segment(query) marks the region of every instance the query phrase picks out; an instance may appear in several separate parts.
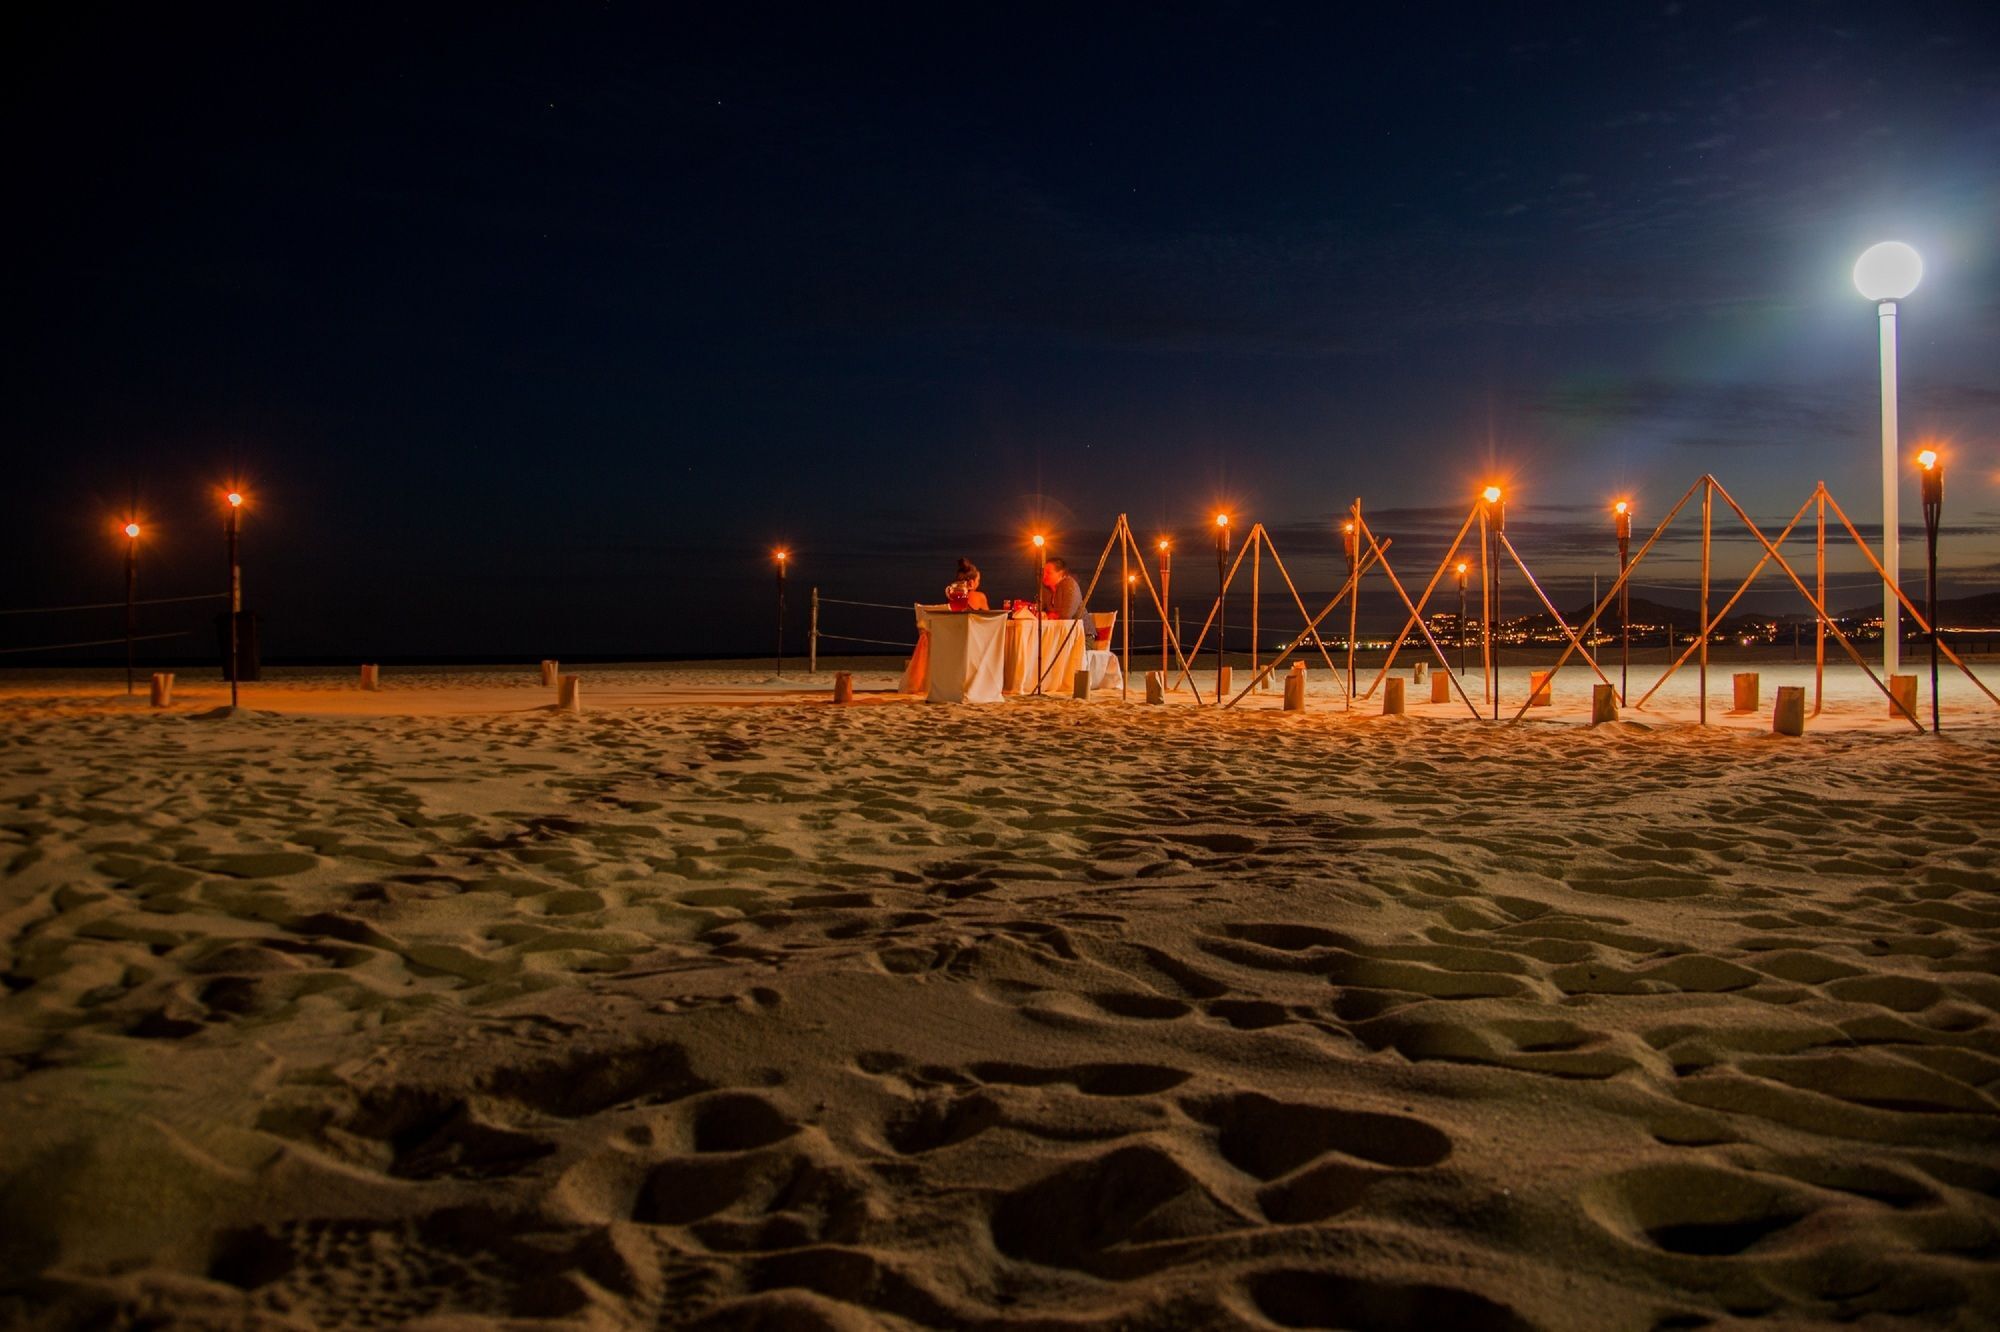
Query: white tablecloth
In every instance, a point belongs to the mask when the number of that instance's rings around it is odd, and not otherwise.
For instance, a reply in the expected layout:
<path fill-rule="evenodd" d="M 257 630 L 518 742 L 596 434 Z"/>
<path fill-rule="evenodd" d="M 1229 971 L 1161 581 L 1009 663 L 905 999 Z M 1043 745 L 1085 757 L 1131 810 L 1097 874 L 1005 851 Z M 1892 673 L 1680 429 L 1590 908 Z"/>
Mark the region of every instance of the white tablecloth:
<path fill-rule="evenodd" d="M 1012 619 L 1007 622 L 1004 683 L 1003 687 L 1007 693 L 1033 693 L 1035 689 L 1037 626 L 1041 632 L 1042 693 L 1068 697 L 1075 672 L 1085 666 L 1086 627 L 1075 621 Z"/>
<path fill-rule="evenodd" d="M 924 616 L 930 637 L 928 702 L 1001 702 L 1009 622 L 1002 613 L 970 612 L 944 612 Z"/>

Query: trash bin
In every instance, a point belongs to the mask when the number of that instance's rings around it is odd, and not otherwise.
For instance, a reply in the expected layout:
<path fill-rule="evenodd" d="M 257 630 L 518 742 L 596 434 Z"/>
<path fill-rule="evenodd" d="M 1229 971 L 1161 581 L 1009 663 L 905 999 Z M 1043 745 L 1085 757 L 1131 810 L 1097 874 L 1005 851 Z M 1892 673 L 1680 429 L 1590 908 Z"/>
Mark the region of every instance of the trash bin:
<path fill-rule="evenodd" d="M 259 625 L 261 617 L 259 613 L 245 610 L 238 613 L 238 631 L 237 656 L 239 681 L 256 681 L 260 679 Z M 229 612 L 221 612 L 215 618 L 221 667 L 220 674 L 225 681 L 229 679 Z"/>

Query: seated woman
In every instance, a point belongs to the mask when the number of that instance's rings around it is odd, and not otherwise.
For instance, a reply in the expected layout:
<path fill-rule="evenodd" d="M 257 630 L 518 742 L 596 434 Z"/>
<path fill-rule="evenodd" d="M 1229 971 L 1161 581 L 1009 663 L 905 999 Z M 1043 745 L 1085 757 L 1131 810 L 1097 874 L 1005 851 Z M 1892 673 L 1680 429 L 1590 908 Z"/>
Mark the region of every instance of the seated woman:
<path fill-rule="evenodd" d="M 952 610 L 990 610 L 988 598 L 980 589 L 981 575 L 977 567 L 962 556 L 958 561 L 955 581 L 945 589 L 947 598 Z"/>

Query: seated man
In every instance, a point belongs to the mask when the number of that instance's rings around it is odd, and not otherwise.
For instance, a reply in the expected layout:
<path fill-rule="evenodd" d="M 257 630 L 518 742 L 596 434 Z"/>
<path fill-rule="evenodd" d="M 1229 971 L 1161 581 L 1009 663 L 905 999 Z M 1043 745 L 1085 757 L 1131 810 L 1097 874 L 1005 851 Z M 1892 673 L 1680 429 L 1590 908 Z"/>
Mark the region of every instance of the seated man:
<path fill-rule="evenodd" d="M 1039 594 L 1039 608 L 1043 618 L 1059 620 L 1076 620 L 1084 642 L 1091 643 L 1094 627 L 1085 605 L 1082 591 L 1076 579 L 1068 570 L 1066 562 L 1058 557 L 1050 557 L 1042 569 L 1042 588 Z"/>

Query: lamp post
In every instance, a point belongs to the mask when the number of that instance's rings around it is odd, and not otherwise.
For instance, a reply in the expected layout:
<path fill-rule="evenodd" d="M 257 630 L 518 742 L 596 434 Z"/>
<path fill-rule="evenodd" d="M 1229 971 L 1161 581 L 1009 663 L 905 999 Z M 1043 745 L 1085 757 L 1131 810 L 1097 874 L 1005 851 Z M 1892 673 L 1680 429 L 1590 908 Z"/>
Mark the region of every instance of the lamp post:
<path fill-rule="evenodd" d="M 1169 667 L 1167 613 L 1166 608 L 1170 603 L 1169 593 L 1171 566 L 1171 541 L 1162 536 L 1157 542 L 1160 576 L 1160 607 L 1162 611 L 1162 680 L 1166 680 Z"/>
<path fill-rule="evenodd" d="M 775 550 L 777 610 L 776 639 L 776 675 L 782 679 L 783 645 L 783 634 L 786 582 L 789 554 L 786 549 Z"/>
<path fill-rule="evenodd" d="M 1229 517 L 1225 512 L 1216 516 L 1216 528 L 1215 543 L 1218 571 L 1217 637 L 1216 653 L 1217 661 L 1217 702 L 1221 701 L 1222 673 L 1224 665 L 1224 644 L 1226 632 L 1226 594 L 1227 560 L 1229 549 Z"/>
<path fill-rule="evenodd" d="M 1619 614 L 1621 634 L 1621 675 L 1619 695 L 1620 706 L 1624 705 L 1628 695 L 1629 669 L 1629 586 L 1623 581 L 1629 565 L 1629 550 L 1631 530 L 1631 506 L 1628 500 L 1620 499 L 1613 505 L 1620 569 Z"/>
<path fill-rule="evenodd" d="M 1043 655 L 1043 621 L 1045 613 L 1046 589 L 1043 581 L 1046 558 L 1046 544 L 1044 534 L 1034 533 L 1031 538 L 1036 563 L 1035 596 L 1036 613 L 1034 623 L 1036 643 L 1036 677 L 1034 694 L 1042 695 L 1044 666 Z"/>
<path fill-rule="evenodd" d="M 1924 272 L 1921 258 L 1913 248 L 1901 242 L 1889 241 L 1873 245 L 1858 258 L 1852 277 L 1861 295 L 1877 303 L 1879 320 L 1883 499 L 1883 566 L 1885 574 L 1883 630 L 1885 675 L 1899 672 L 1900 633 L 1897 592 L 1900 573 L 1899 491 L 1896 315 L 1897 303 L 1916 288 Z"/>
<path fill-rule="evenodd" d="M 127 539 L 125 563 L 125 635 L 127 654 L 127 692 L 130 697 L 135 691 L 135 657 L 134 652 L 136 577 L 136 559 L 137 545 L 142 529 L 136 521 L 127 521 L 120 530 Z"/>
<path fill-rule="evenodd" d="M 1927 546 L 1927 601 L 1926 614 L 1929 626 L 1929 647 L 1933 733 L 1940 733 L 1940 717 L 1938 695 L 1938 619 L 1936 586 L 1937 548 L 1943 492 L 1943 468 L 1941 458 L 1935 450 L 1925 449 L 1918 454 L 1918 461 L 1922 469 L 1921 494 Z"/>
<path fill-rule="evenodd" d="M 245 497 L 239 491 L 231 490 L 224 495 L 227 504 L 226 525 L 226 539 L 230 586 L 229 593 L 228 672 L 230 684 L 232 710 L 239 704 L 239 633 L 242 604 L 242 584 L 239 556 L 240 516 Z"/>
<path fill-rule="evenodd" d="M 1456 567 L 1456 574 L 1459 602 L 1458 625 L 1459 675 L 1464 676 L 1466 667 L 1465 657 L 1467 605 L 1467 581 L 1469 566 L 1467 562 L 1461 560 Z"/>
<path fill-rule="evenodd" d="M 1491 600 L 1486 616 L 1486 639 L 1488 646 L 1488 659 L 1493 677 L 1492 699 L 1493 719 L 1499 720 L 1499 671 L 1498 641 L 1494 627 L 1500 616 L 1501 604 L 1500 571 L 1496 555 L 1504 529 L 1503 491 L 1498 487 L 1490 484 L 1481 493 L 1486 504 L 1493 537 L 1493 551 L 1485 554 L 1488 586 Z"/>

